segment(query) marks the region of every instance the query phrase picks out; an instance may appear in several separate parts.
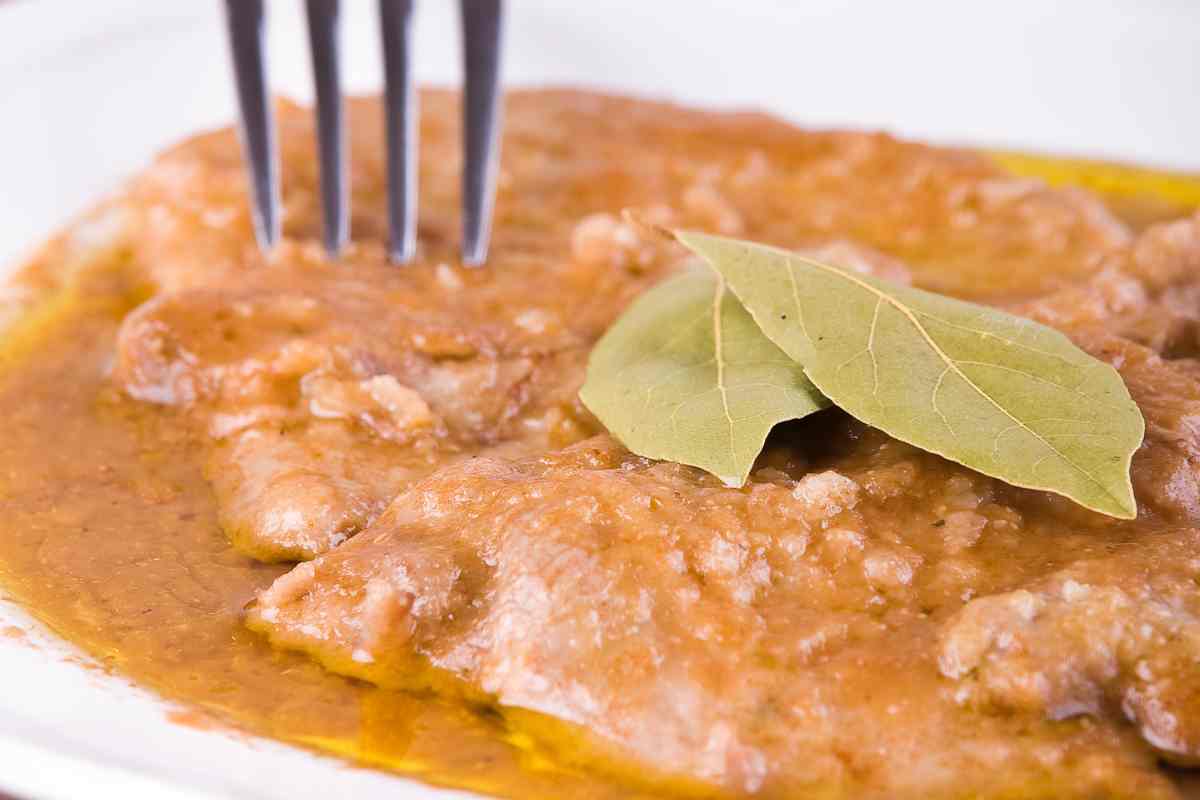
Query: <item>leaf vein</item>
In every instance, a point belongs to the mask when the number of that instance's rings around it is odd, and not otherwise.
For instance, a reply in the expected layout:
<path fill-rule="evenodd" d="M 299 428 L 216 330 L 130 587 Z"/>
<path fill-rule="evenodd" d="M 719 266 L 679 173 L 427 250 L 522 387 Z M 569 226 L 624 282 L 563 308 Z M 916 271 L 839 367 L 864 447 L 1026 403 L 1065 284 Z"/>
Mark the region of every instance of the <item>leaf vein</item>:
<path fill-rule="evenodd" d="M 716 383 L 721 396 L 723 411 L 727 422 L 728 430 L 730 461 L 731 466 L 736 465 L 738 460 L 735 448 L 735 424 L 729 408 L 728 393 L 725 383 L 725 369 L 723 349 L 722 311 L 725 283 L 723 276 L 718 275 L 715 285 L 712 316 L 713 324 L 714 354 L 717 370 Z"/>
<path fill-rule="evenodd" d="M 983 331 L 957 324 L 924 310 L 913 308 L 913 313 L 952 328 L 983 338 L 989 338 L 996 339 L 1009 345 L 1049 358 L 1061 361 L 1069 365 L 1077 367 L 1081 365 L 1062 355 L 1031 346 L 1015 339 L 989 331 Z"/>
<path fill-rule="evenodd" d="M 835 275 L 886 301 L 903 314 L 918 332 L 932 351 L 969 386 L 983 398 L 1014 423 L 1024 428 L 1036 439 L 1071 468 L 1084 476 L 1105 494 L 1120 503 L 1121 498 L 1114 496 L 1107 486 L 1089 471 L 1074 463 L 1049 441 L 1012 414 L 994 398 L 971 380 L 962 370 L 955 361 L 946 354 L 907 306 L 868 283 L 849 273 L 797 255 L 796 259 L 818 270 Z M 794 270 L 788 265 L 788 272 L 793 274 Z M 1045 460 L 1045 456 L 1036 463 L 1038 464 Z"/>

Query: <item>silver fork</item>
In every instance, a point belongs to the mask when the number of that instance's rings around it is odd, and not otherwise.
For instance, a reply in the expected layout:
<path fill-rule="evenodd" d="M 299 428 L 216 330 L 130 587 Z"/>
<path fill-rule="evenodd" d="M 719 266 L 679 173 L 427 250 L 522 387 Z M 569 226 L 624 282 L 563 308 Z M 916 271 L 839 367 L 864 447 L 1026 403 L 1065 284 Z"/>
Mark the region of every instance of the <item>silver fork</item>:
<path fill-rule="evenodd" d="M 504 0 L 460 0 L 464 55 L 463 124 L 464 170 L 462 176 L 462 261 L 468 265 L 482 265 L 487 255 L 494 198 L 500 119 L 499 94 L 499 66 Z M 278 157 L 264 61 L 264 0 L 226 0 L 227 21 L 240 110 L 240 133 L 249 172 L 256 239 L 263 250 L 271 249 L 280 236 Z M 417 178 L 417 112 L 411 65 L 411 28 L 414 0 L 378 0 L 384 57 L 386 134 L 388 159 L 389 251 L 392 262 L 404 263 L 412 259 L 416 246 Z M 340 88 L 339 57 L 340 0 L 305 0 L 315 86 L 324 244 L 331 254 L 339 254 L 349 236 L 349 218 L 344 114 Z"/>

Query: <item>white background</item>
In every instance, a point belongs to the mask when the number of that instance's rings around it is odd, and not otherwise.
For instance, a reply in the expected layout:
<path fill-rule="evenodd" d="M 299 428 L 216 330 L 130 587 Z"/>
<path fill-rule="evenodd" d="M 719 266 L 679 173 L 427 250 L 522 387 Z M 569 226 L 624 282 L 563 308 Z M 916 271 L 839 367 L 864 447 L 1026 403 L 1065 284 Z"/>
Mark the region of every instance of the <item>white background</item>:
<path fill-rule="evenodd" d="M 1055 152 L 1093 154 L 1200 170 L 1200 2 L 1191 0 L 725 0 L 511 0 L 506 72 L 511 83 L 597 85 L 712 105 L 769 108 L 805 124 L 868 126 L 942 141 L 1002 144 Z M 212 0 L 0 0 L 0 263 L 8 262 L 103 191 L 144 163 L 155 150 L 190 131 L 227 122 L 234 111 L 219 3 Z M 445 83 L 458 80 L 459 53 L 453 0 L 419 1 L 416 62 L 420 79 Z M 306 38 L 298 0 L 272 0 L 270 40 L 274 86 L 292 95 L 310 95 Z M 375 88 L 380 74 L 374 1 L 345 0 L 348 81 L 357 91 Z"/>
<path fill-rule="evenodd" d="M 512 83 L 592 85 L 718 106 L 744 106 L 770 109 L 808 125 L 873 127 L 941 141 L 993 144 L 1118 158 L 1200 170 L 1200 2 L 1196 0 L 1033 0 L 858 2 L 738 0 L 511 0 L 506 73 Z M 225 123 L 234 111 L 219 3 L 212 0 L 0 0 L 0 265 L 7 264 L 171 141 L 195 129 Z M 415 797 L 433 794 L 424 788 L 403 789 L 383 775 L 341 767 L 271 743 L 253 743 L 172 725 L 155 699 L 67 663 L 49 640 L 35 650 L 0 637 L 0 671 L 15 690 L 0 694 L 0 786 L 31 797 L 111 797 Z M 452 0 L 424 0 L 418 4 L 417 63 L 423 81 L 457 82 L 459 55 Z M 306 98 L 309 78 L 300 0 L 273 0 L 270 40 L 274 86 Z M 373 89 L 380 73 L 373 1 L 345 0 L 347 71 L 353 89 Z M 0 606 L 0 623 L 30 624 L 17 609 Z"/>

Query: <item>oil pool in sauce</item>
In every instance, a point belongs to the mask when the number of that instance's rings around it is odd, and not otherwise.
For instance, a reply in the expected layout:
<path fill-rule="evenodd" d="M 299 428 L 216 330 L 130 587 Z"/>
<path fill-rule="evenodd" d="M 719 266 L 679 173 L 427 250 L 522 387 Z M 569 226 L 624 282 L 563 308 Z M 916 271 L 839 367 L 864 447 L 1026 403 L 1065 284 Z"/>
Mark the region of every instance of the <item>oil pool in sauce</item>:
<path fill-rule="evenodd" d="M 505 796 L 593 799 L 696 793 L 695 786 L 650 784 L 619 768 L 602 774 L 576 766 L 570 734 L 552 737 L 565 744 L 550 752 L 529 731 L 540 724 L 562 726 L 525 713 L 517 722 L 492 709 L 428 696 L 387 691 L 328 673 L 302 655 L 277 651 L 241 625 L 244 604 L 289 567 L 259 563 L 235 551 L 217 525 L 214 501 L 195 457 L 188 427 L 168 410 L 124 401 L 107 378 L 119 321 L 146 293 L 123 273 L 120 253 L 78 270 L 71 285 L 49 294 L 5 333 L 0 361 L 0 575 L 5 589 L 48 626 L 111 670 L 239 728 L 433 783 Z M 1107 196 L 1121 216 L 1138 228 L 1200 204 L 1200 179 L 1104 164 L 997 153 L 1007 169 L 1057 182 L 1083 185 Z"/>

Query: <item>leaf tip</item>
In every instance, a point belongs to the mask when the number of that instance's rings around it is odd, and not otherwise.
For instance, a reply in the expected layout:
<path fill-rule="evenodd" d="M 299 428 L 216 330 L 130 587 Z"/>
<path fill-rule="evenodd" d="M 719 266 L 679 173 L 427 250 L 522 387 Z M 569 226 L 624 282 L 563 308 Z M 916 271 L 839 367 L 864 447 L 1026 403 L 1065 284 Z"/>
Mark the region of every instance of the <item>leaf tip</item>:
<path fill-rule="evenodd" d="M 652 222 L 644 217 L 635 209 L 626 207 L 622 209 L 621 216 L 623 221 L 632 226 L 669 241 L 676 241 L 677 237 L 674 231 L 662 225 Z"/>
<path fill-rule="evenodd" d="M 1103 500 L 1092 503 L 1086 503 L 1068 495 L 1063 495 L 1073 500 L 1096 512 L 1121 520 L 1133 520 L 1137 519 L 1139 512 L 1138 506 L 1131 482 L 1127 480 L 1119 491 L 1110 491 Z M 1124 471 L 1127 477 L 1129 468 L 1127 463 Z"/>
<path fill-rule="evenodd" d="M 1116 518 L 1126 520 L 1135 520 L 1138 516 L 1138 509 L 1136 500 L 1130 491 L 1128 499 L 1122 499 L 1116 507 L 1116 513 L 1109 513 Z"/>

